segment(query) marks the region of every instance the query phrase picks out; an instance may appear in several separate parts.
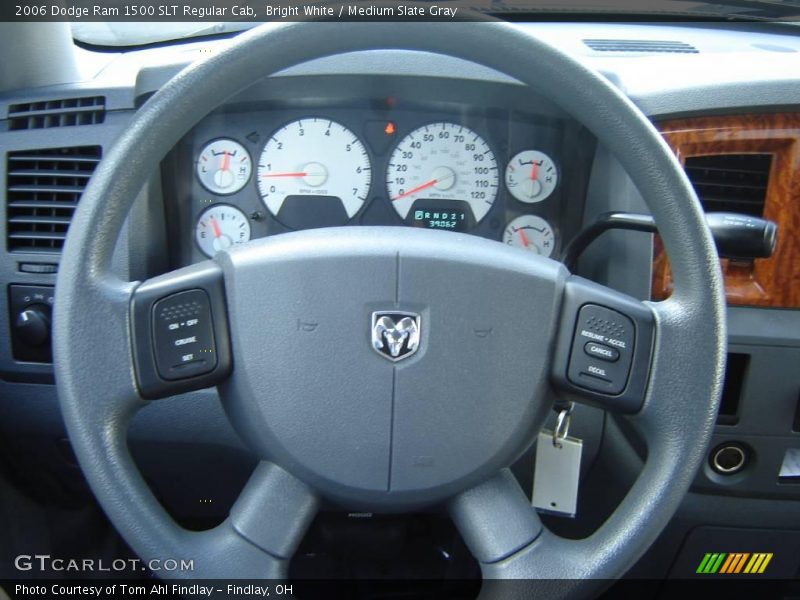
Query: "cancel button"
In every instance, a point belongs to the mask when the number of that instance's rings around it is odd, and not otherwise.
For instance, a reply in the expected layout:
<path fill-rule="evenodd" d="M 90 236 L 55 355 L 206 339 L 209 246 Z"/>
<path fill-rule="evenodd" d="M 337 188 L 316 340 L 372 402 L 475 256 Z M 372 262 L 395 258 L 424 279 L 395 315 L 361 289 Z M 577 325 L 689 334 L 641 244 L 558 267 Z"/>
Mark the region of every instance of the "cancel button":
<path fill-rule="evenodd" d="M 602 344 L 594 342 L 589 342 L 585 344 L 584 350 L 586 354 L 595 358 L 606 361 L 613 362 L 617 361 L 620 355 L 618 350 L 612 347 Z"/>

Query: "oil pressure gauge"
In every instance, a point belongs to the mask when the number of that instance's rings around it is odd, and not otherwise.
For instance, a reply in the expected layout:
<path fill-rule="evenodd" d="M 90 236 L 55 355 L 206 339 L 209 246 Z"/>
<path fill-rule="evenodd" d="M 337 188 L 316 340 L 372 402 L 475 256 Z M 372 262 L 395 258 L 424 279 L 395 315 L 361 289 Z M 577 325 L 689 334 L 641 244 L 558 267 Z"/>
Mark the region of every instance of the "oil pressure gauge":
<path fill-rule="evenodd" d="M 536 215 L 523 215 L 511 221 L 505 229 L 503 239 L 504 243 L 530 251 L 545 257 L 550 257 L 554 249 L 555 243 L 555 236 L 552 228 L 546 220 Z"/>
<path fill-rule="evenodd" d="M 508 164 L 505 175 L 506 186 L 511 194 L 518 200 L 525 203 L 536 203 L 545 200 L 554 190 L 558 181 L 558 172 L 552 159 L 544 153 L 536 150 L 526 150 L 515 155 Z"/>
<path fill-rule="evenodd" d="M 249 153 L 243 146 L 234 140 L 222 138 L 213 141 L 206 145 L 201 152 L 197 162 L 197 176 L 202 185 L 210 192 L 220 195 L 230 195 L 242 189 L 249 180 L 252 170 L 252 165 Z"/>
<path fill-rule="evenodd" d="M 250 224 L 245 214 L 236 207 L 225 204 L 216 204 L 205 210 L 200 216 L 196 224 L 195 237 L 198 247 L 207 256 L 212 257 L 218 252 L 237 244 L 241 244 L 250 240 L 251 234 Z"/>

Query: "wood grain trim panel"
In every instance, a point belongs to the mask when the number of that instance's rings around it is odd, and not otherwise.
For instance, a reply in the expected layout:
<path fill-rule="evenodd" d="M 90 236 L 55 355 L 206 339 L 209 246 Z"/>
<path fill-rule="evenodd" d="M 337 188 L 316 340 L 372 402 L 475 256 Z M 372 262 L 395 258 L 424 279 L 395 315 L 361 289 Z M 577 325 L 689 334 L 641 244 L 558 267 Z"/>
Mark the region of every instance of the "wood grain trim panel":
<path fill-rule="evenodd" d="M 752 263 L 738 263 L 726 260 L 721 261 L 725 282 L 726 296 L 729 304 L 783 308 L 800 308 L 800 113 L 782 113 L 692 118 L 658 123 L 657 127 L 683 165 L 687 157 L 723 154 L 771 154 L 772 160 L 765 201 L 764 216 L 778 224 L 776 250 L 771 258 L 757 260 Z M 652 288 L 652 299 L 663 299 L 669 295 L 672 285 L 668 262 L 660 240 L 655 236 Z"/>

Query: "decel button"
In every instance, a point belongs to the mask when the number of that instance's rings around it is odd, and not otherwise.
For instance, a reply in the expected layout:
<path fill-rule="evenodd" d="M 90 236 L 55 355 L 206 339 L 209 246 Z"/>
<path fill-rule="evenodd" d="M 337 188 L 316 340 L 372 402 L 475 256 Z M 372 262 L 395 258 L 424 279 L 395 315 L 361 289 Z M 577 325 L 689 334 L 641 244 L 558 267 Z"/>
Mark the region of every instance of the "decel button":
<path fill-rule="evenodd" d="M 217 363 L 217 358 L 209 298 L 204 290 L 196 289 L 177 293 L 161 299 L 153 305 L 152 320 L 155 360 L 158 373 L 164 380 L 179 380 L 204 374 L 213 370 Z"/>
<path fill-rule="evenodd" d="M 607 345 L 593 342 L 589 342 L 584 346 L 584 350 L 587 355 L 609 362 L 614 362 L 618 360 L 620 355 L 618 350 Z"/>

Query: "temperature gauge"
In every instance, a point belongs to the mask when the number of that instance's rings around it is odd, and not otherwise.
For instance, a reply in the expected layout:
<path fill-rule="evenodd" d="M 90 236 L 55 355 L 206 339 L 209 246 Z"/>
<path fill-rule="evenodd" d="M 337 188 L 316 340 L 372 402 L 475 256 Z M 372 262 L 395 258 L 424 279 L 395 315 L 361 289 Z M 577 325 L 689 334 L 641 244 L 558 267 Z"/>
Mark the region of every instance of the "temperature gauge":
<path fill-rule="evenodd" d="M 507 244 L 520 247 L 545 257 L 550 257 L 554 249 L 555 243 L 555 237 L 553 229 L 547 221 L 535 215 L 523 215 L 511 221 L 504 232 L 503 241 Z"/>
<path fill-rule="evenodd" d="M 223 138 L 211 142 L 204 147 L 197 161 L 197 175 L 200 182 L 208 191 L 220 195 L 230 195 L 242 189 L 249 179 L 252 171 L 252 165 L 249 153 L 242 145 L 233 140 Z"/>
<path fill-rule="evenodd" d="M 207 209 L 201 214 L 196 226 L 195 237 L 197 244 L 202 252 L 212 258 L 218 251 L 226 249 L 236 244 L 241 244 L 250 240 L 251 234 L 249 221 L 243 212 L 237 208 L 227 204 L 217 204 Z"/>
<path fill-rule="evenodd" d="M 518 200 L 525 203 L 536 203 L 544 200 L 552 193 L 558 183 L 558 174 L 554 163 L 551 158 L 542 152 L 535 150 L 528 150 L 519 153 L 512 158 L 506 169 L 505 177 L 506 185 L 510 193 Z"/>

